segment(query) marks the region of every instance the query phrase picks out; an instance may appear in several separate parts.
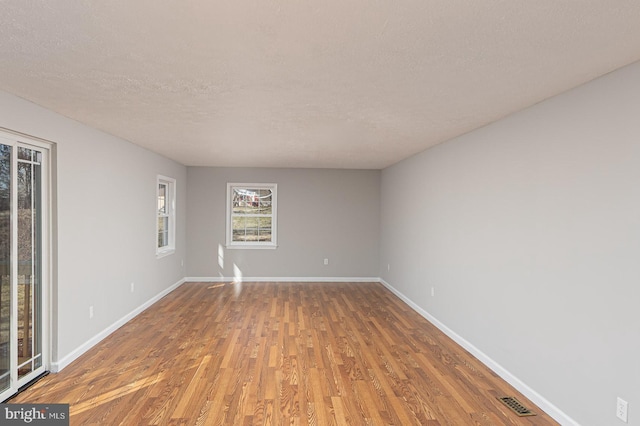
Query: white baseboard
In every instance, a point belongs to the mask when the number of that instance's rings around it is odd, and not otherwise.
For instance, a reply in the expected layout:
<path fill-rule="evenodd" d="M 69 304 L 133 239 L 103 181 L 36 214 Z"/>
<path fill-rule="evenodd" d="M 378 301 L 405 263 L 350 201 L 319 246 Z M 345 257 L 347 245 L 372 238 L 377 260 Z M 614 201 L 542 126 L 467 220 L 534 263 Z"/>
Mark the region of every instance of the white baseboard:
<path fill-rule="evenodd" d="M 574 420 L 549 401 L 480 350 L 471 343 L 456 333 L 430 314 L 388 283 L 382 279 L 378 281 L 418 313 L 439 329 L 450 338 L 474 356 L 503 379 L 534 403 L 560 424 L 568 426 L 581 426 Z"/>
<path fill-rule="evenodd" d="M 374 283 L 380 282 L 380 277 L 186 277 L 185 282 L 376 282 Z"/>
<path fill-rule="evenodd" d="M 51 363 L 51 371 L 54 373 L 61 371 L 72 362 L 112 333 L 162 298 L 177 288 L 185 282 L 185 279 L 182 279 L 161 292 L 126 315 L 99 333 L 77 348 L 60 360 Z"/>

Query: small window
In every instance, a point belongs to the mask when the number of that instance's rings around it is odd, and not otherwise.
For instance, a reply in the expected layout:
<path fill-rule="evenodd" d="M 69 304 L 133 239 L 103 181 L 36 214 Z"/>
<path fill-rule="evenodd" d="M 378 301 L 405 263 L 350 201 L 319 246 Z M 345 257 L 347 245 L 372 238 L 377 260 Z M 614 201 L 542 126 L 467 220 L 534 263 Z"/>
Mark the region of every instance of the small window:
<path fill-rule="evenodd" d="M 158 176 L 157 183 L 157 244 L 156 253 L 159 257 L 173 253 L 175 250 L 175 180 L 164 176 Z"/>
<path fill-rule="evenodd" d="M 227 183 L 227 206 L 226 243 L 229 248 L 277 248 L 277 222 L 276 218 L 277 204 L 277 184 L 243 184 Z"/>

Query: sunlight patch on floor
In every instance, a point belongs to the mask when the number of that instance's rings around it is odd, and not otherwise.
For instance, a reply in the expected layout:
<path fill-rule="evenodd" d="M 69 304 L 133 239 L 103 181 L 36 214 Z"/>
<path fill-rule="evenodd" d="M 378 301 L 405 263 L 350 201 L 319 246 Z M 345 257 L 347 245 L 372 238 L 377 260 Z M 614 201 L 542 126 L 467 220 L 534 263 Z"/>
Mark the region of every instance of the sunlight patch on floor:
<path fill-rule="evenodd" d="M 163 371 L 153 376 L 150 376 L 136 381 L 102 394 L 98 396 L 77 404 L 72 404 L 70 408 L 70 415 L 75 415 L 91 409 L 142 389 L 153 385 L 165 379 L 167 373 Z"/>

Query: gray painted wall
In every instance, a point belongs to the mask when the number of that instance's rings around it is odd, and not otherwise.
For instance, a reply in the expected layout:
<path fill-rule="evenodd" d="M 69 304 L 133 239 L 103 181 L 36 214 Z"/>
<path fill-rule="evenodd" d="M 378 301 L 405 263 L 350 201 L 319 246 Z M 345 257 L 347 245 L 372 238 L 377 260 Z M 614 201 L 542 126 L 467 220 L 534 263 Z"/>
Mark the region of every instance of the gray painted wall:
<path fill-rule="evenodd" d="M 0 126 L 55 142 L 57 158 L 57 273 L 54 279 L 58 294 L 53 307 L 55 333 L 53 337 L 54 362 L 62 360 L 104 330 L 184 277 L 184 271 L 181 262 L 186 253 L 185 227 L 186 187 L 186 167 L 132 144 L 83 125 L 6 93 L 0 92 Z M 177 249 L 175 254 L 159 259 L 155 256 L 156 230 L 156 177 L 158 173 L 177 179 Z M 95 318 L 89 320 L 89 308 L 94 305 Z M 130 282 L 135 282 L 135 293 L 130 292 Z"/>
<path fill-rule="evenodd" d="M 381 179 L 381 239 L 380 276 L 401 293 L 457 333 L 582 425 L 621 425 L 614 415 L 617 395 L 629 402 L 629 425 L 640 425 L 640 220 L 640 66 L 639 62 L 481 129 L 438 146 L 384 170 Z"/>
<path fill-rule="evenodd" d="M 240 269 L 243 277 L 312 277 L 365 278 L 378 276 L 379 207 L 380 171 L 364 170 L 290 169 L 258 168 L 222 168 L 188 167 L 188 222 L 187 229 L 188 251 L 187 275 L 191 277 L 234 277 L 234 264 Z M 227 182 L 246 183 L 278 183 L 278 249 L 225 250 L 226 186 Z M 218 250 L 222 246 L 223 267 L 218 264 Z M 329 258 L 329 265 L 323 265 L 324 258 Z"/>

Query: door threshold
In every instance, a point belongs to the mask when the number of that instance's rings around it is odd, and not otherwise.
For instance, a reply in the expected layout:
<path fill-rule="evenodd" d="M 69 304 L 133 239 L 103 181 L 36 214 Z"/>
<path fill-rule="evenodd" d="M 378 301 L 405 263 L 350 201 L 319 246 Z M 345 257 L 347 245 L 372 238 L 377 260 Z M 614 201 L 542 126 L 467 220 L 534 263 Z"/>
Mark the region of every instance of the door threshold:
<path fill-rule="evenodd" d="M 20 387 L 17 392 L 5 400 L 0 403 L 7 403 L 9 402 L 18 395 L 33 385 L 42 378 L 48 375 L 50 371 L 44 371 L 44 372 L 34 378 L 25 384 Z"/>

